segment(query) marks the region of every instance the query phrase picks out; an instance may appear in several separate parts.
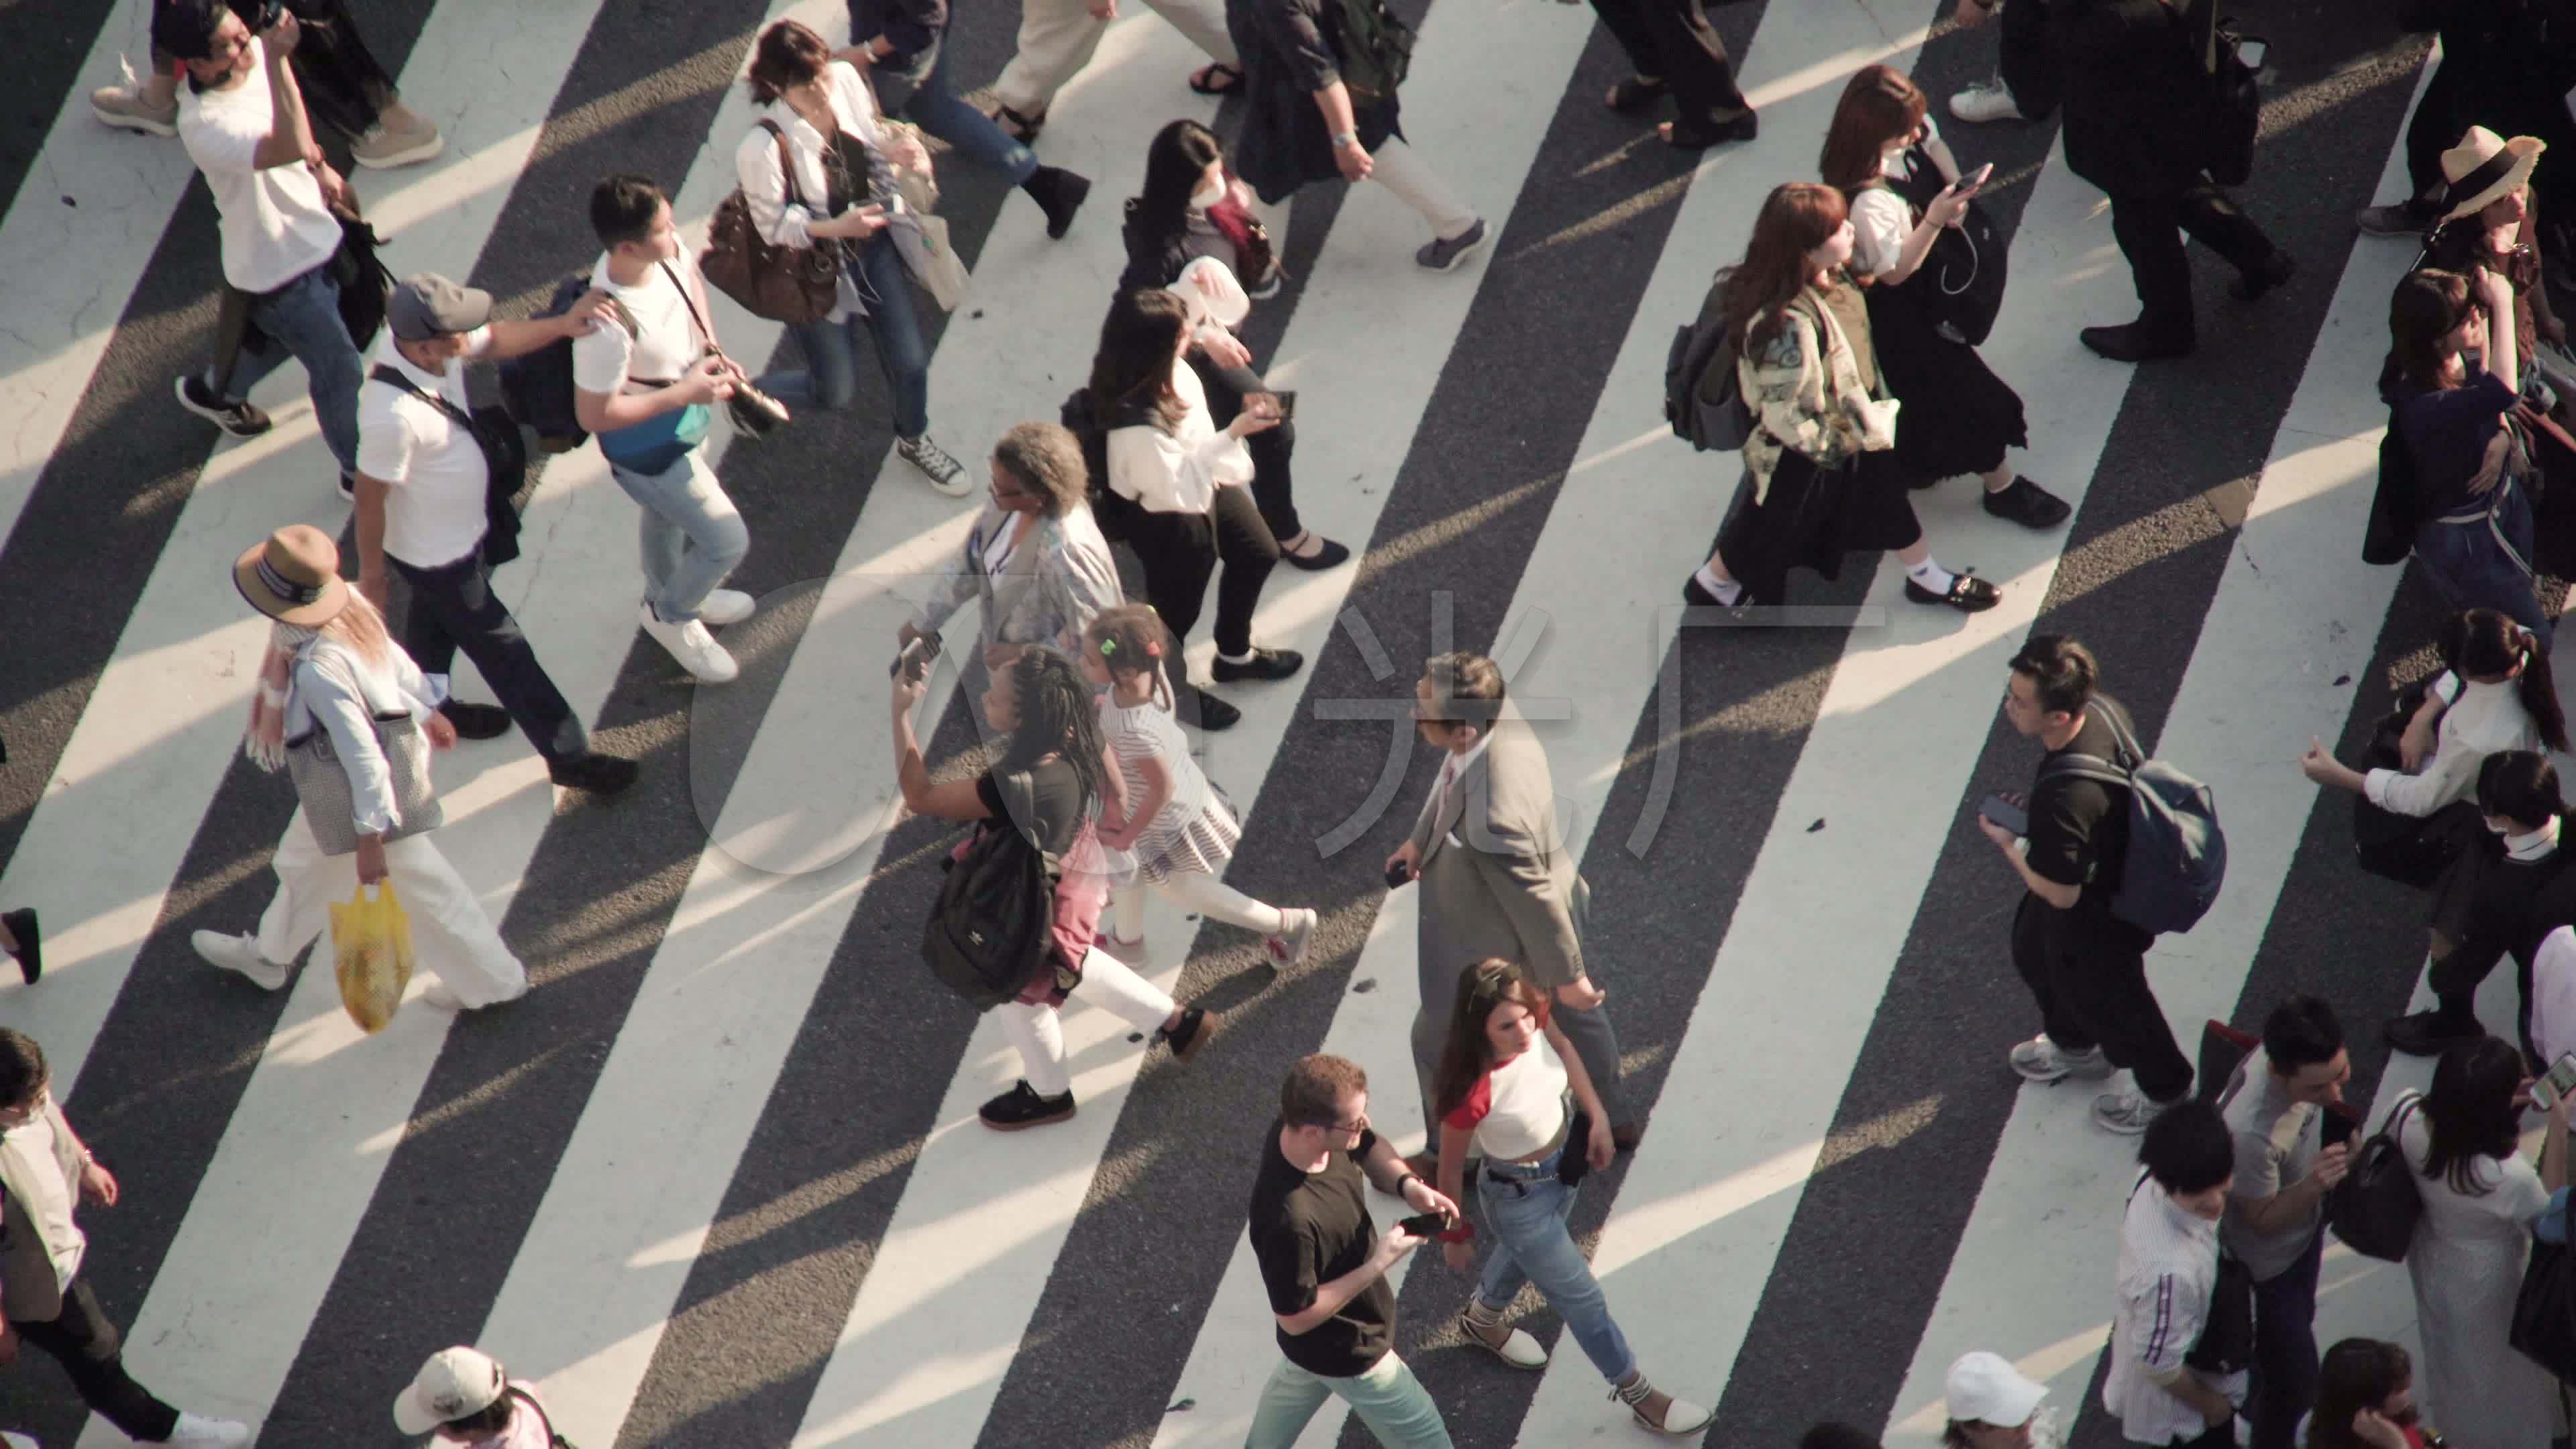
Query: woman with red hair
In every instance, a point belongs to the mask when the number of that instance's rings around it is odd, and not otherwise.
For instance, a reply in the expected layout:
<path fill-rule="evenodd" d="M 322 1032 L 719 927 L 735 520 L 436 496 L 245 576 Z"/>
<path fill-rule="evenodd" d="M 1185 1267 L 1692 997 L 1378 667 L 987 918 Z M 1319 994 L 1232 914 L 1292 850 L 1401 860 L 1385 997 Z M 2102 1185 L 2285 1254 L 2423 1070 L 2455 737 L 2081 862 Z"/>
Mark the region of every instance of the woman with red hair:
<path fill-rule="evenodd" d="M 1834 579 L 1844 551 L 1894 548 L 1907 571 L 1907 599 L 1977 613 L 2000 601 L 1999 589 L 1967 572 L 1952 573 L 1934 560 L 1908 496 L 1908 476 L 1893 454 L 1898 403 L 1887 394 L 1872 345 L 1868 308 L 1845 270 L 1853 255 L 1854 233 L 1841 192 L 1814 182 L 1775 187 L 1763 205 L 1744 259 L 1717 280 L 1728 334 L 1738 349 L 1738 382 L 1757 424 L 1743 451 L 1749 477 L 1740 506 L 1730 511 L 1711 558 L 1684 584 L 1684 600 L 1697 607 L 1781 602 L 1789 569 L 1802 566 Z"/>

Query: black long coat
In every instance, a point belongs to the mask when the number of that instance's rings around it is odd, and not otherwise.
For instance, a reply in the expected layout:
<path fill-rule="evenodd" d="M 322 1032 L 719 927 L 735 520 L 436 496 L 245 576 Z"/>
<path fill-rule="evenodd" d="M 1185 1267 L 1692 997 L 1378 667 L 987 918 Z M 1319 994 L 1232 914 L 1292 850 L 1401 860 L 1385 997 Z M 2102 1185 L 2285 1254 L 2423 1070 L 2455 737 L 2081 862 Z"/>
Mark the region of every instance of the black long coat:
<path fill-rule="evenodd" d="M 2200 177 L 2209 157 L 2208 115 L 2213 91 L 2201 59 L 2195 18 L 2161 0 L 2048 0 L 2048 28 L 2063 72 L 2063 139 L 2069 169 L 2113 196 L 2180 193 Z"/>
<path fill-rule="evenodd" d="M 1338 23 L 1331 0 L 1226 0 L 1227 28 L 1240 54 L 1247 102 L 1243 132 L 1231 155 L 1238 175 L 1268 204 L 1278 205 L 1306 182 L 1336 180 L 1341 175 L 1315 93 L 1339 79 Z M 1353 108 L 1359 144 L 1374 153 L 1391 136 L 1400 136 L 1398 100 L 1391 98 L 1373 106 Z"/>

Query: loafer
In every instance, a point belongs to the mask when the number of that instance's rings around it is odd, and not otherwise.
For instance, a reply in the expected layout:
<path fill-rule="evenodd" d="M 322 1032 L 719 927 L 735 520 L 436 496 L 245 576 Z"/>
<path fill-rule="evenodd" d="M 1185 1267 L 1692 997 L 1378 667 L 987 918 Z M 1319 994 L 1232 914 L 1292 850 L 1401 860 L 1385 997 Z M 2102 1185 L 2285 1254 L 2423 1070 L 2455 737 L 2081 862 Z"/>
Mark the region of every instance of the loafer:
<path fill-rule="evenodd" d="M 1345 544 L 1329 539 L 1321 539 L 1315 552 L 1311 554 L 1299 554 L 1282 548 L 1280 561 L 1301 570 L 1312 572 L 1324 571 L 1338 566 L 1349 559 L 1351 551 Z"/>
<path fill-rule="evenodd" d="M 0 913 L 0 925 L 4 925 L 17 944 L 14 954 L 24 981 L 31 985 L 39 981 L 42 975 L 41 930 L 37 911 L 31 907 Z"/>
<path fill-rule="evenodd" d="M 1013 1089 L 990 1100 L 979 1109 L 979 1119 L 989 1128 L 999 1131 L 1017 1131 L 1067 1120 L 1075 1114 L 1075 1101 L 1070 1091 L 1055 1097 L 1040 1096 L 1024 1079 L 1017 1082 Z"/>
<path fill-rule="evenodd" d="M 2474 1020 L 2458 1022 L 2437 1010 L 2427 1010 L 2400 1017 L 2389 1022 L 2384 1029 L 2384 1036 L 2391 1048 L 2406 1055 L 2438 1057 L 2451 1045 L 2464 1040 L 2472 1040 L 2484 1034 L 2483 1026 Z"/>
<path fill-rule="evenodd" d="M 549 777 L 553 784 L 598 794 L 614 794 L 631 786 L 639 776 L 640 768 L 636 761 L 594 751 L 585 752 L 549 763 Z"/>
<path fill-rule="evenodd" d="M 1947 592 L 1938 594 L 1908 579 L 1904 585 L 1905 598 L 1916 603 L 1947 606 L 1968 613 L 1981 612 L 1995 606 L 2000 600 L 2000 590 L 1989 582 L 1976 578 L 1969 570 L 1954 573 L 1953 583 Z"/>
<path fill-rule="evenodd" d="M 2185 338 L 2160 337 L 2132 323 L 2118 326 L 2090 327 L 2079 330 L 2079 340 L 2085 347 L 2108 360 L 2132 363 L 2188 357 L 2194 349 L 2193 340 Z"/>
<path fill-rule="evenodd" d="M 1981 505 L 1990 515 L 2034 529 L 2049 529 L 2065 522 L 2071 514 L 2071 506 L 2024 477 L 2016 475 L 2011 483 L 2000 491 L 1984 490 Z"/>
<path fill-rule="evenodd" d="M 2250 302 L 2259 300 L 2268 292 L 2286 283 L 2295 272 L 2295 258 L 2276 247 L 2269 257 L 2256 269 L 2242 273 L 2230 287 L 2230 294 L 2238 300 Z"/>
<path fill-rule="evenodd" d="M 1231 729 L 1242 718 L 1239 709 L 1193 684 L 1184 685 L 1184 692 L 1196 701 L 1196 725 L 1204 731 L 1216 732 Z"/>
<path fill-rule="evenodd" d="M 1295 651 L 1255 648 L 1248 659 L 1233 662 L 1220 654 L 1213 660 L 1211 672 L 1215 682 L 1275 681 L 1291 677 L 1303 667 L 1304 657 Z"/>
<path fill-rule="evenodd" d="M 513 723 L 506 710 L 496 705 L 464 702 L 452 698 L 440 704 L 439 713 L 445 717 L 461 739 L 480 741 L 497 738 L 509 731 Z"/>
<path fill-rule="evenodd" d="M 1674 150 L 1699 151 L 1721 144 L 1747 142 L 1757 139 L 1759 126 L 1757 113 L 1749 108 L 1735 116 L 1715 122 L 1704 129 L 1688 128 L 1679 122 L 1669 123 L 1661 132 L 1663 141 Z"/>

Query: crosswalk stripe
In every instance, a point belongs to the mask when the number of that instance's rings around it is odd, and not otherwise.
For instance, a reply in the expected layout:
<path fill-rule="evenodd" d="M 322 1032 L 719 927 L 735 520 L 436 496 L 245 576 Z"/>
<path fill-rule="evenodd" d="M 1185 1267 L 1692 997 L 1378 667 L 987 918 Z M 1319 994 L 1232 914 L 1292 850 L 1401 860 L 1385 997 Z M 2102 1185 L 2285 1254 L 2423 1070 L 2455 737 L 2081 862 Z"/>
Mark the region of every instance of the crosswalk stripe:
<path fill-rule="evenodd" d="M 2385 415 L 2373 400 L 2379 357 L 2350 340 L 2371 334 L 2410 258 L 2407 248 L 2362 237 L 2355 245 L 2215 596 L 2200 623 L 2199 643 L 2153 752 L 2182 763 L 2213 789 L 2227 833 L 2231 882 L 2211 913 L 2190 935 L 2162 937 L 2149 959 L 2151 977 L 2180 1042 L 2195 1043 L 2202 1020 L 2230 1015 L 2320 793 L 2287 762 L 2309 733 L 2329 734 L 2352 709 L 2351 679 L 2367 670 L 2399 571 L 2359 567 L 2355 556 L 2377 474 L 2377 430 Z M 2062 1413 L 2076 1406 L 2100 1343 L 2109 1286 L 2102 1272 L 2068 1274 L 2068 1264 L 2096 1264 L 2118 1232 L 2119 1213 L 2135 1171 L 2134 1142 L 2095 1131 L 2087 1119 L 2092 1092 L 2076 1085 L 2020 1091 L 1899 1400 L 1892 1429 L 1923 1443 L 1939 1437 L 1937 1404 L 1949 1362 L 1974 1347 L 2000 1351 L 2051 1386 Z M 2403 145 L 2389 155 L 2381 189 L 2404 182 Z M 2245 1000 L 2241 1012 L 2257 1020 L 2270 1002 Z"/>

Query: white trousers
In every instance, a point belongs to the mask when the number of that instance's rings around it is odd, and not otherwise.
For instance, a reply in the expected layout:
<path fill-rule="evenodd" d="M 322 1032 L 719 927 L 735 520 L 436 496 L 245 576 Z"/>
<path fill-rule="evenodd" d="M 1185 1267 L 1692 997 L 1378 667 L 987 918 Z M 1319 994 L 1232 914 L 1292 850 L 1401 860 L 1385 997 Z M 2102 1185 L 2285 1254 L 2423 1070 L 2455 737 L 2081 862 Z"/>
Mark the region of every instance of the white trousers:
<path fill-rule="evenodd" d="M 517 997 L 528 988 L 524 966 L 504 942 L 476 896 L 433 843 L 433 831 L 390 842 L 385 848 L 388 878 L 411 925 L 418 969 L 433 972 L 469 1009 Z M 281 886 L 263 914 L 256 938 L 257 951 L 266 961 L 290 966 L 329 927 L 329 905 L 351 901 L 359 891 L 355 855 L 323 855 L 300 805 L 277 846 L 272 864 Z"/>
<path fill-rule="evenodd" d="M 1176 871 L 1162 881 L 1149 884 L 1142 881 L 1119 892 L 1114 903 L 1118 937 L 1132 941 L 1144 936 L 1145 891 L 1149 888 L 1186 909 L 1267 936 L 1280 935 L 1287 927 L 1282 910 L 1249 897 L 1208 873 L 1193 871 Z"/>
<path fill-rule="evenodd" d="M 1444 181 L 1401 138 L 1391 137 L 1371 155 L 1373 166 L 1371 177 L 1418 212 L 1440 240 L 1454 239 L 1469 230 L 1478 219 L 1474 210 L 1450 191 Z M 1275 239 L 1284 240 L 1292 197 L 1274 206 L 1255 198 L 1254 207 Z"/>
<path fill-rule="evenodd" d="M 998 103 L 1033 119 L 1041 117 L 1057 91 L 1089 62 L 1110 22 L 1093 18 L 1086 0 L 1023 0 L 1023 19 L 1017 37 L 1016 52 L 994 87 Z M 1238 53 L 1227 31 L 1222 0 L 1146 0 L 1147 4 L 1214 61 L 1231 66 L 1239 65 Z"/>
<path fill-rule="evenodd" d="M 1082 982 L 1067 1001 L 1090 1001 L 1103 1006 L 1148 1034 L 1166 1026 L 1177 1007 L 1172 998 L 1118 959 L 1095 947 L 1085 958 Z M 1052 1098 L 1070 1091 L 1058 1008 L 1012 1001 L 995 1008 L 1008 1035 L 1023 1057 L 1025 1076 L 1033 1092 Z"/>

